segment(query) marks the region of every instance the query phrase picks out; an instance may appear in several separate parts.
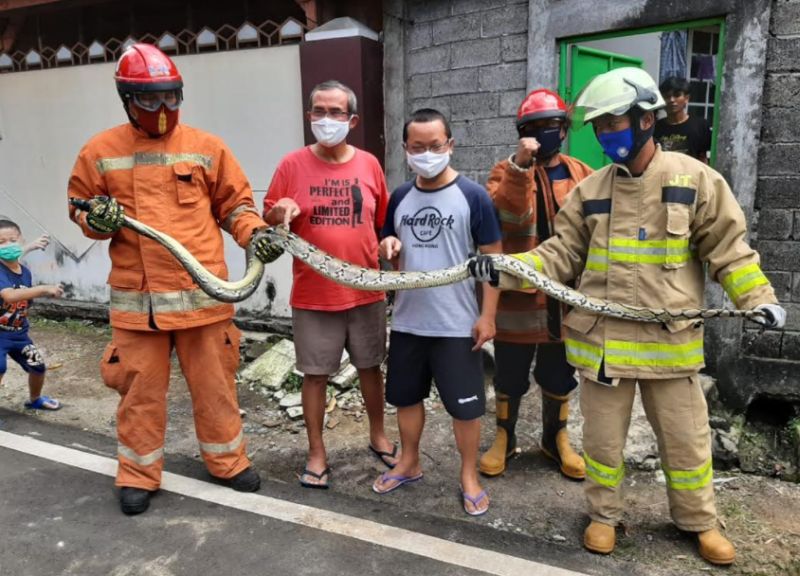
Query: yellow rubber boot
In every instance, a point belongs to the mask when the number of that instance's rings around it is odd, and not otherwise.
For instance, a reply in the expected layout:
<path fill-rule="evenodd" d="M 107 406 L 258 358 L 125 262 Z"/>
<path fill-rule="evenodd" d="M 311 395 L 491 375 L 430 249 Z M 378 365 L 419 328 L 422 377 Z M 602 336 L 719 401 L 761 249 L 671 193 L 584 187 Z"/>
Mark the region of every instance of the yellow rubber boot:
<path fill-rule="evenodd" d="M 731 542 L 715 528 L 710 530 L 698 533 L 698 540 L 699 552 L 702 557 L 709 562 L 716 565 L 728 565 L 733 563 L 735 559 L 735 550 Z"/>
<path fill-rule="evenodd" d="M 616 531 L 614 526 L 594 521 L 591 521 L 584 534 L 584 547 L 589 551 L 601 554 L 610 554 L 614 549 L 615 545 Z"/>
<path fill-rule="evenodd" d="M 557 396 L 542 390 L 542 424 L 543 428 L 541 446 L 543 453 L 558 464 L 563 475 L 574 480 L 583 480 L 585 476 L 585 463 L 582 457 L 574 451 L 569 441 L 568 432 L 566 428 L 569 412 L 569 396 Z"/>
<path fill-rule="evenodd" d="M 479 463 L 479 471 L 486 476 L 497 476 L 505 472 L 507 460 L 518 453 L 516 446 L 515 428 L 520 404 L 520 398 L 514 398 L 497 391 L 496 398 L 496 419 L 497 425 L 495 438 L 491 447 L 481 457 Z"/>

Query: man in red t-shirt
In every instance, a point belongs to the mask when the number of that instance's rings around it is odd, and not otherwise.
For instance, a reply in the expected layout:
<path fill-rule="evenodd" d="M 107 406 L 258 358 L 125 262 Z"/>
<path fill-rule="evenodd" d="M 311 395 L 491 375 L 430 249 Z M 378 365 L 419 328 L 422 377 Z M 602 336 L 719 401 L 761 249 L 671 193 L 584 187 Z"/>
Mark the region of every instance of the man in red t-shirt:
<path fill-rule="evenodd" d="M 358 122 L 356 97 L 352 90 L 340 82 L 331 80 L 317 85 L 311 92 L 307 116 L 317 143 L 290 153 L 282 159 L 274 175 L 264 203 L 264 219 L 271 225 L 284 224 L 301 237 L 337 257 L 360 266 L 378 268 L 378 234 L 384 222 L 388 201 L 388 193 L 382 169 L 374 156 L 346 143 L 347 134 Z M 357 369 L 370 427 L 370 450 L 391 468 L 397 462 L 397 447 L 386 438 L 383 421 L 383 382 L 379 367 L 385 355 L 386 323 L 385 298 L 383 292 L 360 291 L 337 284 L 319 275 L 304 263 L 295 260 L 293 264 L 292 315 L 297 367 L 303 373 L 302 402 L 309 444 L 308 460 L 299 481 L 305 487 L 327 488 L 330 471 L 322 435 L 328 377 L 339 368 L 343 350 L 347 349 L 352 363 Z"/>

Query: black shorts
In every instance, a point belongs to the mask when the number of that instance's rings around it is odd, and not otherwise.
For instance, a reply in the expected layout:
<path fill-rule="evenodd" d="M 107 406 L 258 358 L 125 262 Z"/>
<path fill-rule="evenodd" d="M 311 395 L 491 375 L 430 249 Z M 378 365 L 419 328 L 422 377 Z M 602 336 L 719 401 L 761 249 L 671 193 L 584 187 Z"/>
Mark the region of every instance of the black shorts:
<path fill-rule="evenodd" d="M 386 399 L 389 404 L 399 407 L 413 406 L 428 397 L 433 379 L 446 410 L 455 420 L 470 420 L 481 417 L 485 412 L 485 394 L 481 351 L 473 352 L 474 340 L 468 337 L 429 337 L 391 331 L 386 386 Z"/>

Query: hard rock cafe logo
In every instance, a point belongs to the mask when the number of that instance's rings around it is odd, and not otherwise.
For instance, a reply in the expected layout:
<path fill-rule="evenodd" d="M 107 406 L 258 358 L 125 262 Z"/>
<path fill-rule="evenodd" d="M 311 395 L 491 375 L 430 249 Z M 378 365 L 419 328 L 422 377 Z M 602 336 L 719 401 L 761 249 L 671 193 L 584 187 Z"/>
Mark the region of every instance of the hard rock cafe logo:
<path fill-rule="evenodd" d="M 400 222 L 401 226 L 410 227 L 413 235 L 419 242 L 429 242 L 437 238 L 443 228 L 452 229 L 454 222 L 454 218 L 452 214 L 446 217 L 443 216 L 439 210 L 433 207 L 425 207 L 416 212 L 413 216 L 407 215 L 403 215 Z"/>

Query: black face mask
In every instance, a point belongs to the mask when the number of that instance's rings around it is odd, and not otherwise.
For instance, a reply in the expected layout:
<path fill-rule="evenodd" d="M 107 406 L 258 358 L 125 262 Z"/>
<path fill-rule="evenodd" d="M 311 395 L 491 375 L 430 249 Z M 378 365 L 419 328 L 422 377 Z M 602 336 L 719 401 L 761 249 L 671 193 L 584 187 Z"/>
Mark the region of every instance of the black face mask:
<path fill-rule="evenodd" d="M 560 151 L 562 141 L 560 125 L 555 127 L 549 127 L 534 129 L 520 130 L 520 137 L 533 137 L 539 142 L 540 148 L 536 156 L 538 160 L 547 160 L 551 158 Z"/>

